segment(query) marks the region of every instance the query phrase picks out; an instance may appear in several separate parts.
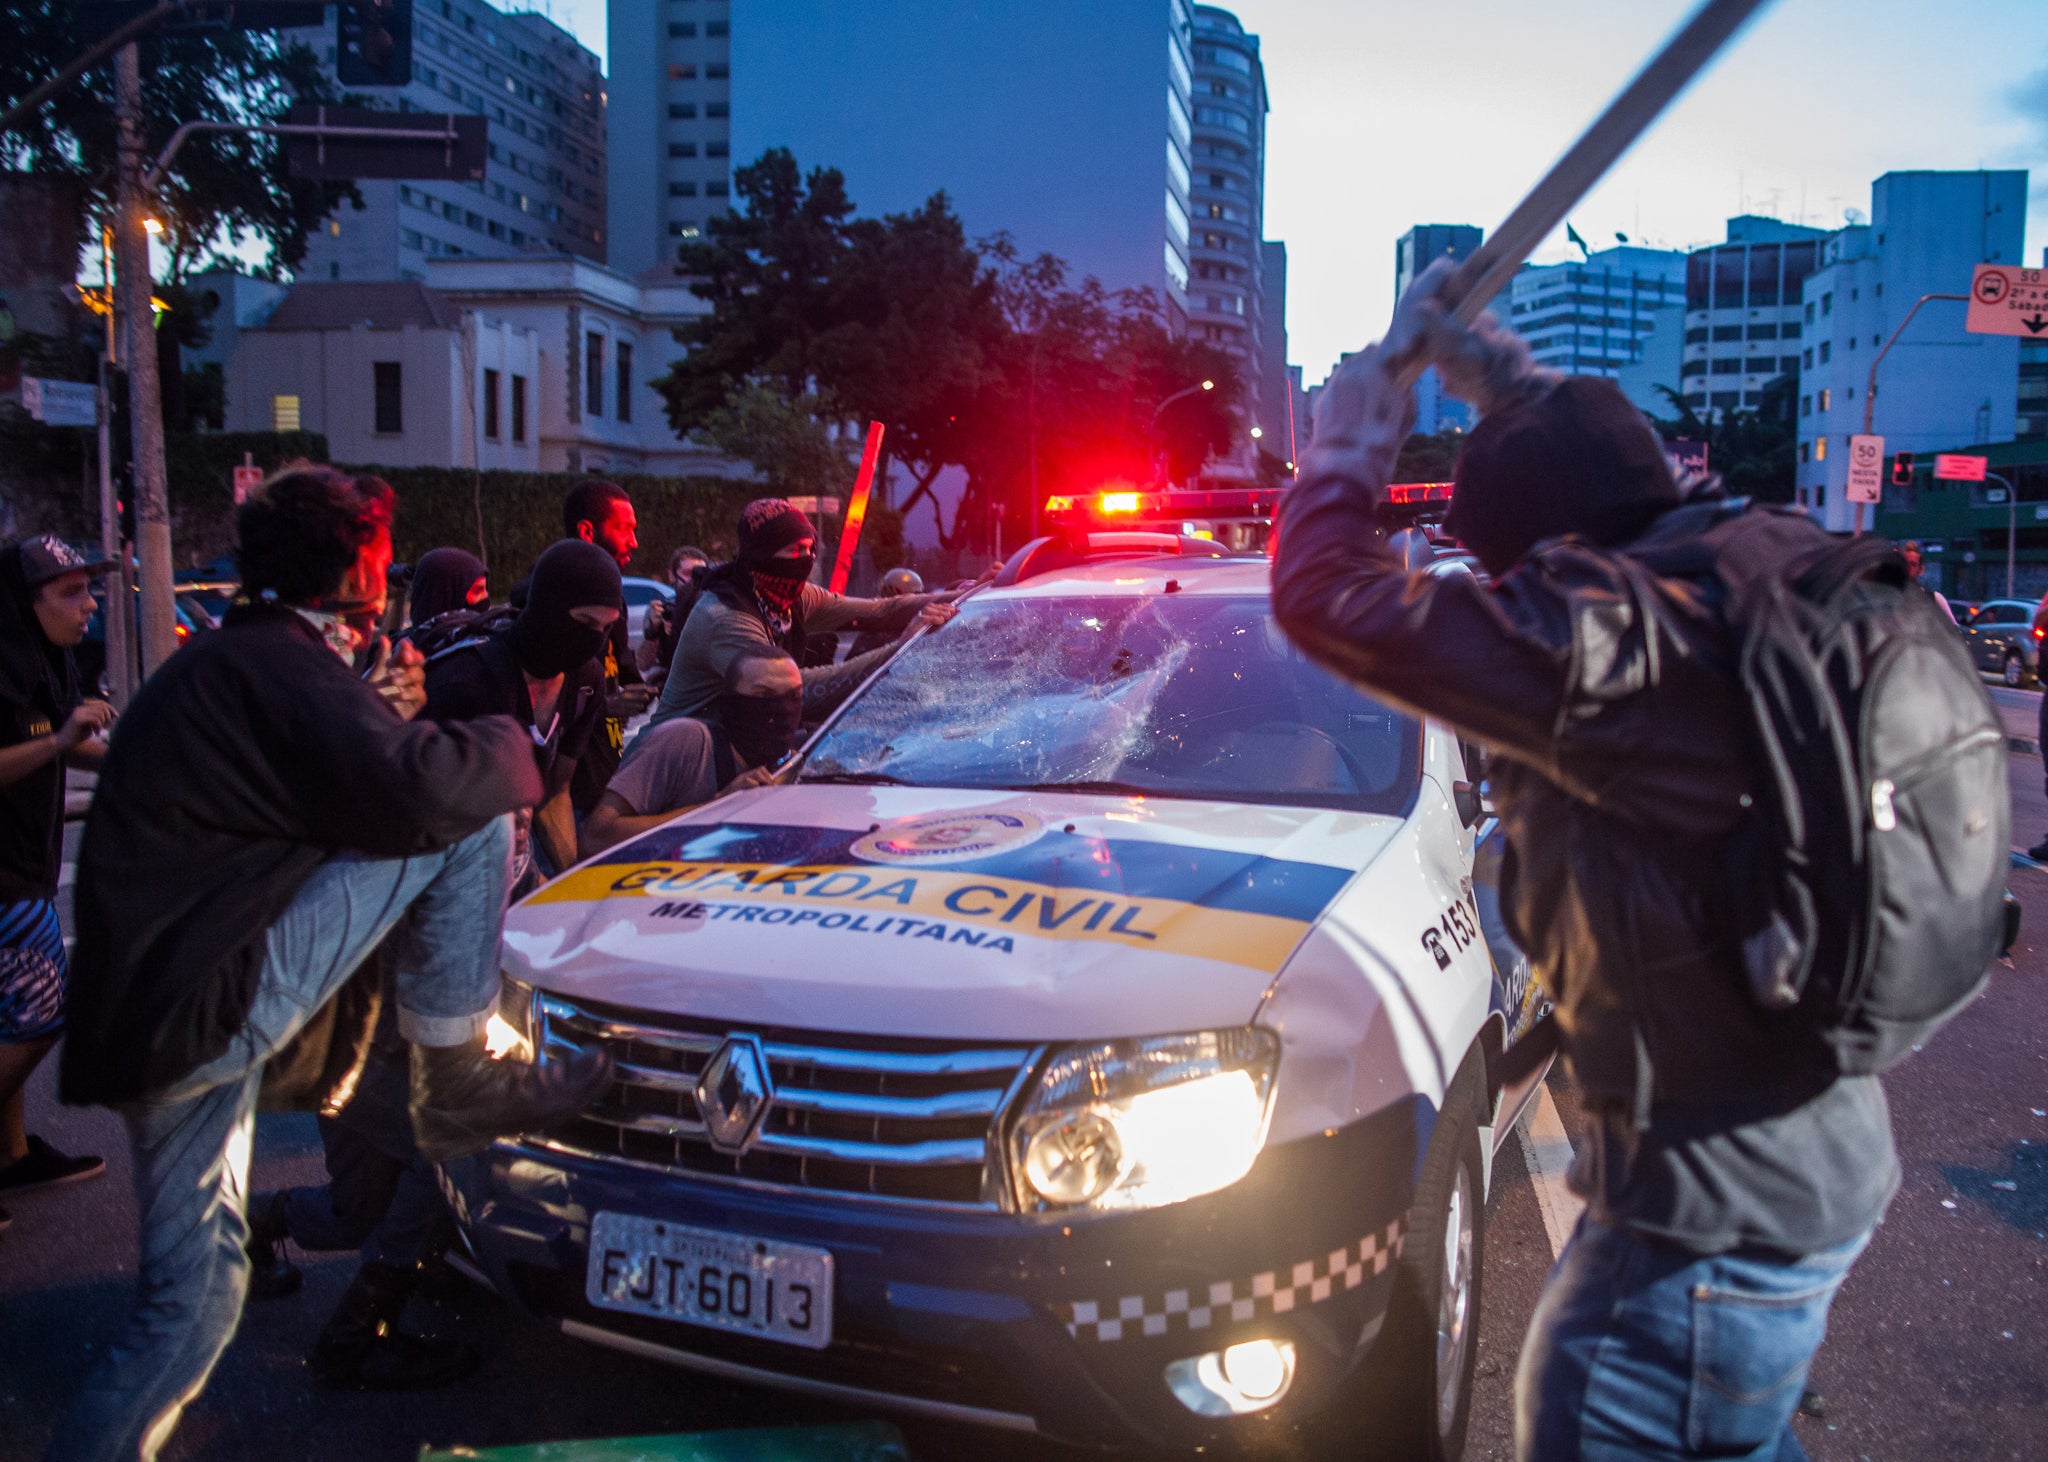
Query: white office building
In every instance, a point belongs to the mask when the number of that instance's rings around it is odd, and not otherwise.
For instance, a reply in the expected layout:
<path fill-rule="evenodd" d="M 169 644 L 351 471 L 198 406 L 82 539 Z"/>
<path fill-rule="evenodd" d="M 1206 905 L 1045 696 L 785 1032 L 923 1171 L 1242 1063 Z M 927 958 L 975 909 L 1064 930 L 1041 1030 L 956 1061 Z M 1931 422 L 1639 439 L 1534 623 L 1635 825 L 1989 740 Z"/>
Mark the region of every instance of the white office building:
<path fill-rule="evenodd" d="M 1804 322 L 1800 294 L 1830 236 L 1826 231 L 1747 214 L 1728 220 L 1725 243 L 1693 252 L 1687 261 L 1681 372 L 1683 401 L 1704 418 L 1765 407 L 1765 389 L 1776 379 L 1800 376 Z M 1658 344 L 1669 344 L 1660 328 Z"/>
<path fill-rule="evenodd" d="M 1681 251 L 1623 245 L 1591 253 L 1583 261 L 1523 268 L 1511 279 L 1505 308 L 1494 306 L 1527 341 L 1536 362 L 1566 374 L 1619 378 L 1624 369 L 1641 361 L 1659 312 L 1684 302 L 1687 256 Z M 1668 406 L 1638 399 L 1639 408 L 1669 411 Z"/>
<path fill-rule="evenodd" d="M 2020 342 L 2012 337 L 1968 334 L 1961 302 L 1929 301 L 1881 360 L 1874 403 L 1868 399 L 1873 360 L 1923 295 L 1967 294 L 1978 262 L 2022 263 L 2029 174 L 2022 171 L 1890 172 L 1874 182 L 1869 223 L 1846 228 L 1828 240 L 1800 295 L 1799 455 L 1796 499 L 1830 530 L 1850 529 L 1856 516 L 1845 495 L 1849 437 L 1862 431 L 1867 405 L 1888 456 L 1901 450 L 1919 453 L 2014 439 L 2020 386 Z"/>
<path fill-rule="evenodd" d="M 413 80 L 403 88 L 369 88 L 370 96 L 398 111 L 475 113 L 487 118 L 489 155 L 482 182 L 362 180 L 362 211 L 345 204 L 311 238 L 297 276 L 306 281 L 373 281 L 424 277 L 428 259 L 570 253 L 602 263 L 607 257 L 605 83 L 597 56 L 541 14 L 504 12 L 480 0 L 416 0 L 413 9 Z M 327 25 L 292 33 L 334 66 L 335 38 L 331 6 Z"/>

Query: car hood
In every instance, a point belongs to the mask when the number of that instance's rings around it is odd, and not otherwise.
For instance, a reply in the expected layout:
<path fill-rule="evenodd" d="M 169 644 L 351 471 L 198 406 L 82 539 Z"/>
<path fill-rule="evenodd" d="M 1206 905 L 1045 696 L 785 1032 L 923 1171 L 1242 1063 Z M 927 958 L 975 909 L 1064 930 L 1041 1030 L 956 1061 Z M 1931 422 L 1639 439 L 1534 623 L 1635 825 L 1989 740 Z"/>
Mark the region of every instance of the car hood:
<path fill-rule="evenodd" d="M 973 1040 L 1082 1039 L 1236 1025 L 1250 1019 L 1275 974 L 1338 892 L 1389 843 L 1400 818 L 1322 810 L 1154 798 L 796 784 L 726 797 L 580 865 L 511 910 L 505 931 L 506 970 L 565 998 L 707 1021 L 852 1033 Z"/>

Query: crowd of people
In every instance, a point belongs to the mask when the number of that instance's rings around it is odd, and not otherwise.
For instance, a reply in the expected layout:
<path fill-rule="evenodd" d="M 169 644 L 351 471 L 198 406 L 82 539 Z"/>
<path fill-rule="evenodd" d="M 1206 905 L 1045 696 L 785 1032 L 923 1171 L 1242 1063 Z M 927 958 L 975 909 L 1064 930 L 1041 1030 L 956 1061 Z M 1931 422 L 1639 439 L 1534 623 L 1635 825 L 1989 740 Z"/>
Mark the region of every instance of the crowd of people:
<path fill-rule="evenodd" d="M 290 1251 L 360 1250 L 360 1267 L 308 1358 L 321 1382 L 366 1390 L 443 1384 L 475 1368 L 475 1353 L 397 1324 L 409 1297 L 461 1289 L 442 1256 L 454 1233 L 432 1167 L 510 1133 L 544 1131 L 583 1110 L 611 1079 L 601 1053 L 541 1064 L 489 1046 L 503 909 L 582 858 L 726 792 L 767 782 L 803 734 L 903 642 L 950 619 L 959 593 L 907 592 L 899 575 L 880 599 L 848 598 L 811 582 L 818 531 L 781 498 L 748 504 L 728 563 L 685 545 L 668 559 L 675 599 L 651 605 L 640 645 L 631 643 L 621 576 L 639 547 L 632 500 L 613 482 L 583 481 L 564 500 L 562 532 L 498 605 L 485 562 L 456 546 L 422 553 L 401 596 L 391 593 L 395 494 L 382 480 L 300 462 L 275 473 L 238 511 L 240 594 L 219 628 L 165 662 L 122 714 L 81 686 L 72 650 L 85 637 L 108 564 L 45 536 L 0 549 L 0 919 L 0 1196 L 102 1174 L 102 1157 L 65 1154 L 23 1128 L 24 1085 L 62 1035 L 62 1098 L 113 1107 L 127 1125 L 141 1216 L 139 1295 L 120 1338 L 85 1381 L 50 1448 L 52 1458 L 153 1458 L 202 1388 L 249 1301 L 281 1300 L 301 1287 Z M 317 1111 L 329 1182 L 249 1196 L 250 1131 L 258 1107 Z M 99 773 L 76 865 L 76 946 L 68 957 L 57 912 L 67 765 Z M 836 656 L 839 631 L 865 636 L 858 654 Z"/>

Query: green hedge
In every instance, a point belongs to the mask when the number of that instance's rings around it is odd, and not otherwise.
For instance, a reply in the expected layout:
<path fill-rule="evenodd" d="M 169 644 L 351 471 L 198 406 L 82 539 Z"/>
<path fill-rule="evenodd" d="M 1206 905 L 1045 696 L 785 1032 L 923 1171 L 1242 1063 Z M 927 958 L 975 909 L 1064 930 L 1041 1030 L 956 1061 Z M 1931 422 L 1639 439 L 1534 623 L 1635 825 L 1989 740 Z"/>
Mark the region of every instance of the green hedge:
<path fill-rule="evenodd" d="M 410 561 L 437 545 L 478 550 L 478 509 L 481 505 L 483 556 L 505 588 L 524 575 L 538 554 L 562 535 L 560 507 L 569 489 L 590 474 L 485 471 L 479 476 L 467 469 L 352 467 L 390 481 L 399 499 L 393 544 L 399 561 Z M 731 554 L 740 507 L 764 490 L 759 484 L 709 476 L 674 478 L 631 474 L 611 476 L 634 501 L 641 547 L 631 571 L 650 577 L 663 577 L 669 552 L 692 543 L 718 558 Z"/>

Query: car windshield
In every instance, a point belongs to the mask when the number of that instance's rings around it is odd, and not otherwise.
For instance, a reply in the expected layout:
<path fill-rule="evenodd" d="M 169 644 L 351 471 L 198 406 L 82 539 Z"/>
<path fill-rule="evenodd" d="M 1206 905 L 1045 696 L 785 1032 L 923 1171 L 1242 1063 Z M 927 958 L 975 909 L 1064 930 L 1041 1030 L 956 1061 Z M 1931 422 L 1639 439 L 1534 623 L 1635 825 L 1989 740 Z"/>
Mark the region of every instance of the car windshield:
<path fill-rule="evenodd" d="M 1397 814 L 1407 807 L 1420 775 L 1420 727 L 1309 661 L 1280 633 L 1265 596 L 1184 595 L 969 600 L 954 622 L 904 651 L 821 737 L 798 778 L 928 786 L 1089 791 L 1315 806 Z"/>

